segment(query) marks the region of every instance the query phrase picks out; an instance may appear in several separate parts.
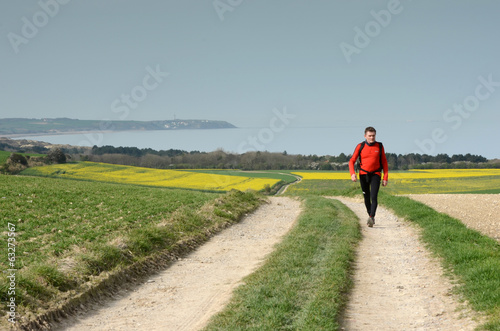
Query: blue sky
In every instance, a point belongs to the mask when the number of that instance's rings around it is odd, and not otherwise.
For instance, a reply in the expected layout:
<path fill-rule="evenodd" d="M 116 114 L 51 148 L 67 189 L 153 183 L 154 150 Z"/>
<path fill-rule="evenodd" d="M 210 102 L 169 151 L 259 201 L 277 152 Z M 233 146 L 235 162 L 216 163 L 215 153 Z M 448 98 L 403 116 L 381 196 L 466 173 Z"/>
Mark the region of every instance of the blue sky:
<path fill-rule="evenodd" d="M 490 158 L 500 157 L 490 141 L 495 137 L 497 123 L 500 119 L 500 45 L 498 41 L 500 1 L 402 1 L 237 0 L 195 1 L 148 0 L 144 1 L 116 0 L 25 0 L 2 2 L 0 14 L 0 117 L 63 117 L 104 120 L 153 120 L 178 118 L 225 120 L 239 127 L 267 127 L 274 115 L 273 109 L 284 109 L 295 118 L 289 126 L 303 127 L 352 128 L 361 138 L 364 127 L 371 125 L 378 129 L 378 138 L 397 153 L 468 153 L 485 155 Z"/>

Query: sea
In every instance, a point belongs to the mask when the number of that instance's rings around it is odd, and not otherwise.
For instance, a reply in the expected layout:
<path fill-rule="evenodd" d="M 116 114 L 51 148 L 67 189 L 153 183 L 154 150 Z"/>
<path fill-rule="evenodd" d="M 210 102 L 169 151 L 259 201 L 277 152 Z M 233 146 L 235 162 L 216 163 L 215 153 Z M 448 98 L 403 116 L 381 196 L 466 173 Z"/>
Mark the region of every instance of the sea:
<path fill-rule="evenodd" d="M 217 150 L 222 150 L 228 153 L 241 154 L 252 151 L 260 151 L 277 152 L 291 154 L 314 155 L 339 155 L 340 153 L 351 154 L 357 144 L 363 140 L 363 132 L 358 132 L 360 128 L 340 127 L 288 127 L 281 130 L 277 127 L 249 127 L 243 128 L 214 129 L 141 131 L 97 132 L 66 134 L 29 136 L 17 137 L 12 139 L 27 139 L 47 142 L 53 144 L 66 144 L 76 146 L 104 146 L 148 148 L 159 150 L 177 149 L 187 151 L 211 152 Z"/>

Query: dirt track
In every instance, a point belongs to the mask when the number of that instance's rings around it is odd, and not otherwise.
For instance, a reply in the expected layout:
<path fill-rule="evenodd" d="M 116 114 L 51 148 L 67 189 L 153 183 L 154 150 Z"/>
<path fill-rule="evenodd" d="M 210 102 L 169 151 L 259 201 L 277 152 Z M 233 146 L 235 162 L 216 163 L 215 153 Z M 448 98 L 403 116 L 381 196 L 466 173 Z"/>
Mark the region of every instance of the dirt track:
<path fill-rule="evenodd" d="M 423 247 L 418 238 L 418 229 L 379 205 L 374 228 L 370 228 L 366 226 L 367 213 L 361 199 L 338 198 L 358 215 L 361 223 L 363 239 L 358 247 L 354 278 L 354 288 L 346 311 L 343 325 L 345 330 L 451 330 L 473 330 L 479 324 L 472 318 L 473 314 L 463 309 L 451 292 L 452 286 L 449 280 L 442 275 L 442 270 L 437 260 Z"/>
<path fill-rule="evenodd" d="M 131 292 L 123 292 L 113 301 L 96 310 L 66 321 L 56 329 L 60 330 L 150 330 L 196 330 L 204 326 L 210 317 L 221 309 L 229 299 L 233 289 L 241 282 L 242 278 L 254 271 L 273 247 L 292 226 L 301 210 L 299 201 L 282 197 L 272 197 L 269 204 L 263 206 L 240 222 L 221 232 L 191 254 L 159 273 L 150 277 L 148 281 Z"/>
<path fill-rule="evenodd" d="M 154 276 L 133 291 L 121 293 L 115 300 L 98 309 L 64 322 L 57 330 L 199 330 L 213 314 L 220 310 L 229 299 L 233 289 L 240 284 L 243 277 L 256 269 L 273 247 L 292 226 L 300 211 L 300 204 L 297 200 L 281 197 L 273 197 L 270 204 L 265 205 L 241 222 L 222 232 L 189 256 Z M 473 314 L 462 307 L 451 293 L 452 286 L 447 278 L 443 277 L 439 264 L 418 241 L 418 228 L 398 218 L 389 211 L 379 206 L 375 226 L 371 228 L 366 227 L 366 212 L 361 200 L 338 198 L 359 216 L 362 227 L 363 239 L 359 246 L 354 278 L 355 285 L 344 319 L 344 330 L 473 330 L 478 324 Z M 449 203 L 456 206 L 461 204 L 450 198 Z M 488 205 L 499 207 L 495 202 Z"/>

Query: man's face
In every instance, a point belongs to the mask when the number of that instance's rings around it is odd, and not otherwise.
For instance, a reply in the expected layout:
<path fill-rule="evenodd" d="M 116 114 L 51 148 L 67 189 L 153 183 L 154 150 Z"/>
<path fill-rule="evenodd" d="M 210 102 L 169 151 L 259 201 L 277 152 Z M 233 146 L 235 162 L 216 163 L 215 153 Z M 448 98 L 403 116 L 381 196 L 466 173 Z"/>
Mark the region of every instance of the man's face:
<path fill-rule="evenodd" d="M 371 144 L 371 143 L 375 142 L 376 133 L 375 132 L 367 131 L 364 136 L 367 142 Z"/>

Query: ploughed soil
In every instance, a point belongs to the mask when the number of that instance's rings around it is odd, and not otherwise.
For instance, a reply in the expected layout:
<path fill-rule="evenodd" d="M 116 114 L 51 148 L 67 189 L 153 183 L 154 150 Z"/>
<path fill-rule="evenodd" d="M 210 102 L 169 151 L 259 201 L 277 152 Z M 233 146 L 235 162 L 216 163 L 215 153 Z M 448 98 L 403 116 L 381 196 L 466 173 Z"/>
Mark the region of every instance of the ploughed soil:
<path fill-rule="evenodd" d="M 243 277 L 254 271 L 293 225 L 301 210 L 299 201 L 284 197 L 272 197 L 269 204 L 263 206 L 239 223 L 221 232 L 191 254 L 173 264 L 163 271 L 153 275 L 141 285 L 118 293 L 114 298 L 91 310 L 66 320 L 57 326 L 56 330 L 198 330 L 206 324 L 211 316 L 221 310 L 230 298 L 232 290 L 240 284 Z M 414 225 L 394 215 L 391 211 L 379 206 L 374 228 L 366 227 L 366 211 L 361 199 L 350 199 L 342 197 L 331 197 L 341 201 L 354 211 L 360 219 L 363 238 L 358 248 L 353 277 L 355 283 L 342 321 L 344 330 L 472 330 L 480 324 L 481 317 L 469 310 L 466 304 L 453 294 L 452 280 L 444 276 L 439 261 L 428 252 L 419 240 L 419 229 Z M 450 195 L 410 196 L 428 204 L 439 211 L 443 211 L 462 220 L 465 224 L 497 239 L 499 235 L 493 217 L 499 214 L 499 196 L 491 195 Z"/>
<path fill-rule="evenodd" d="M 500 194 L 412 194 L 407 196 L 423 203 L 424 203 L 437 211 L 445 213 L 462 221 L 468 227 L 478 231 L 485 235 L 489 236 L 500 242 Z"/>

